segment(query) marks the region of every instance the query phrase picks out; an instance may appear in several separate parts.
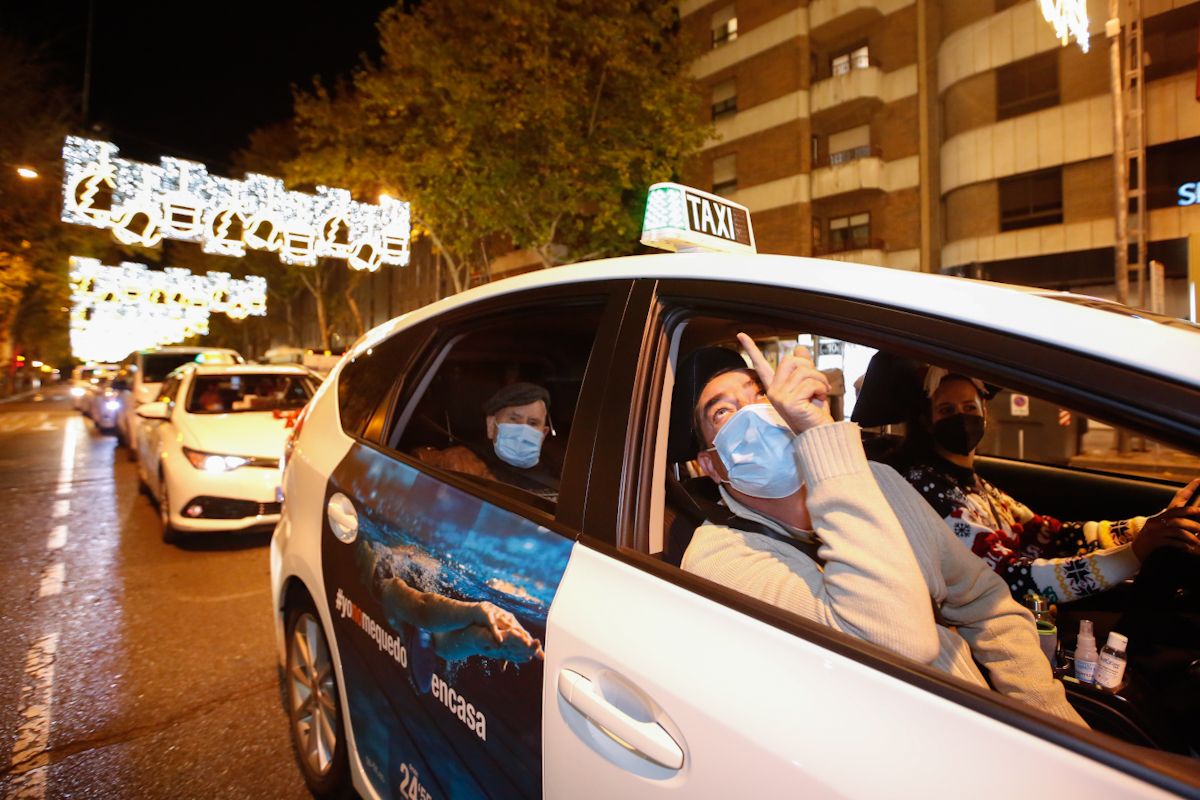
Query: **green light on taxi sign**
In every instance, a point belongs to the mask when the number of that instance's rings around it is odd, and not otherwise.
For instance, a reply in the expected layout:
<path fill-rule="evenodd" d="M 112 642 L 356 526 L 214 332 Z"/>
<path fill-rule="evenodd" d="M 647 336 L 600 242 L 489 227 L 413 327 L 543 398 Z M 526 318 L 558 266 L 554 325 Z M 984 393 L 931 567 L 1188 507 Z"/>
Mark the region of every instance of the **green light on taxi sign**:
<path fill-rule="evenodd" d="M 641 241 L 646 245 L 676 252 L 699 252 L 754 253 L 756 250 L 749 212 L 745 207 L 715 195 L 675 183 L 660 183 L 652 186 L 648 194 Z"/>

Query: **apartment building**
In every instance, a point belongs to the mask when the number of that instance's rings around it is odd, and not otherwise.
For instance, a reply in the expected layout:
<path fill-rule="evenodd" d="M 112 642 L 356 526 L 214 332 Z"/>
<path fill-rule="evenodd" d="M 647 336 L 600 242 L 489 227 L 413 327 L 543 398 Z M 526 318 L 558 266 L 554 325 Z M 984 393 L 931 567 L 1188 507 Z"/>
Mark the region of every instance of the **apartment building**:
<path fill-rule="evenodd" d="M 685 179 L 722 193 L 752 209 L 761 250 L 859 261 L 906 269 L 952 272 L 1007 281 L 1105 292 L 1113 277 L 1114 201 L 1112 110 L 1104 0 L 1089 1 L 1091 51 L 1060 43 L 1033 0 L 685 0 L 680 7 L 686 34 L 705 48 L 693 66 L 717 134 L 685 172 Z M 1188 235 L 1200 233 L 1200 190 L 1200 104 L 1196 98 L 1200 3 L 1195 0 L 1143 0 L 1149 256 L 1167 265 L 1169 312 L 1183 314 Z"/>

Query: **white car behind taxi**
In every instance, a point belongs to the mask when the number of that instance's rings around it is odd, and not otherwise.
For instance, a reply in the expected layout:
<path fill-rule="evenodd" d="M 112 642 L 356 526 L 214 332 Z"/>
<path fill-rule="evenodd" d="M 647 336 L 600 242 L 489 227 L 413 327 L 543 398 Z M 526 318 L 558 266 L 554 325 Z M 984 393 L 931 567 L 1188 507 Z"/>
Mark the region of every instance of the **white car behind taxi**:
<path fill-rule="evenodd" d="M 275 525 L 281 507 L 276 497 L 279 458 L 296 416 L 312 396 L 317 383 L 307 369 L 293 366 L 187 364 L 168 375 L 159 394 L 160 401 L 139 405 L 138 471 L 141 484 L 158 502 L 166 542 L 177 534 L 244 530 Z"/>

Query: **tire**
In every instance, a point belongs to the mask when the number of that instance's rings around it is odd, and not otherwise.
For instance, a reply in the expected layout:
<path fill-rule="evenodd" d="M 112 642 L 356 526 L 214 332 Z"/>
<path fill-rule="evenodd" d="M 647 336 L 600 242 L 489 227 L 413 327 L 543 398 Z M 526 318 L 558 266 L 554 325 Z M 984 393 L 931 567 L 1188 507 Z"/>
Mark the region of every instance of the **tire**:
<path fill-rule="evenodd" d="M 162 529 L 162 541 L 166 544 L 175 544 L 179 538 L 178 532 L 173 527 L 170 522 L 169 505 L 169 497 L 165 473 L 160 473 L 159 482 L 158 504 Z"/>
<path fill-rule="evenodd" d="M 286 665 L 283 676 L 285 702 L 294 754 L 308 788 L 315 797 L 340 800 L 354 796 L 347 753 L 347 744 L 336 677 L 324 629 L 315 608 L 307 600 L 287 609 Z"/>

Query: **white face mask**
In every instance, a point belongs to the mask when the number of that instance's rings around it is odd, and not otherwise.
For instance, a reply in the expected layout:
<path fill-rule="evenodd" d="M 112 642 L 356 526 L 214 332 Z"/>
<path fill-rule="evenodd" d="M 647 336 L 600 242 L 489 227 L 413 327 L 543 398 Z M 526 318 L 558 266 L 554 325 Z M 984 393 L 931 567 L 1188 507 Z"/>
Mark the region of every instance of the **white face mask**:
<path fill-rule="evenodd" d="M 746 495 L 762 499 L 776 499 L 786 497 L 798 491 L 802 485 L 793 448 L 794 435 L 772 405 L 763 403 L 744 406 L 732 415 L 714 438 L 713 446 L 726 469 L 730 486 Z"/>

